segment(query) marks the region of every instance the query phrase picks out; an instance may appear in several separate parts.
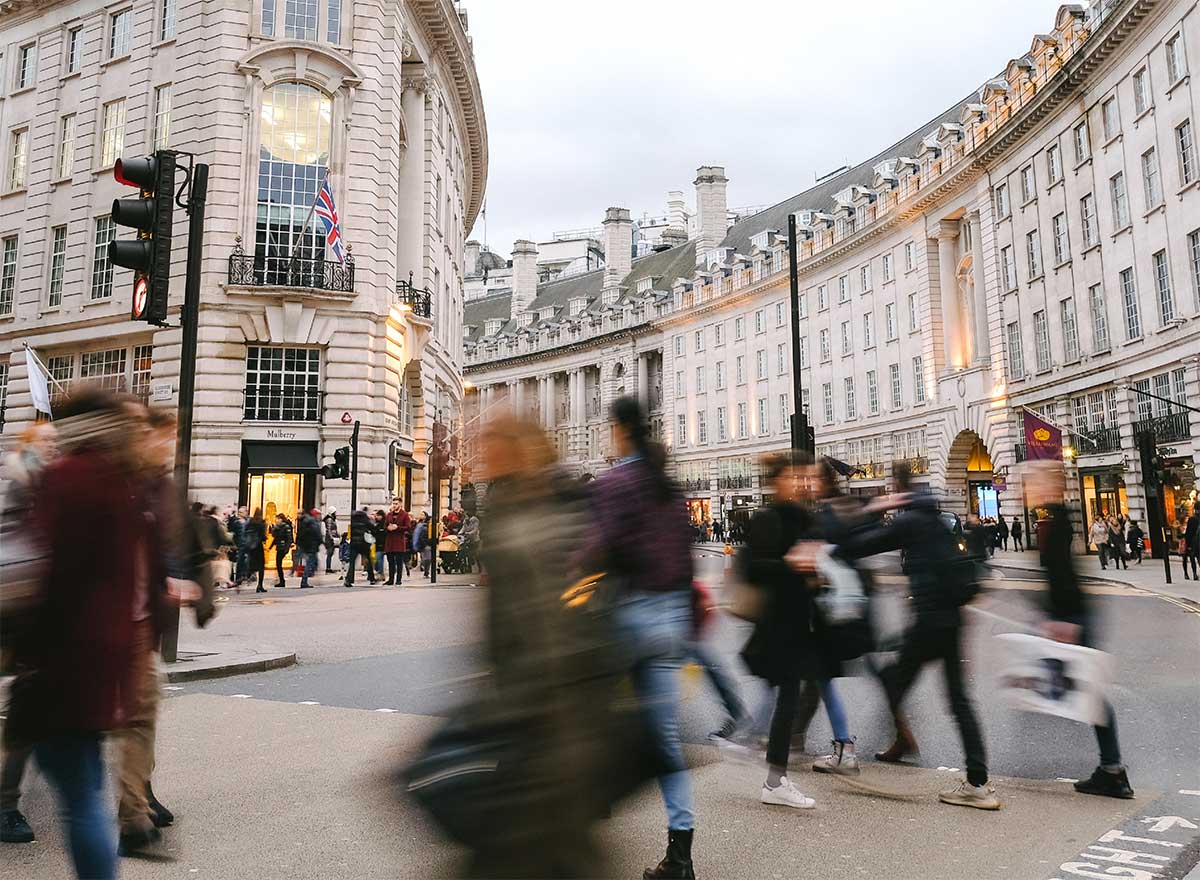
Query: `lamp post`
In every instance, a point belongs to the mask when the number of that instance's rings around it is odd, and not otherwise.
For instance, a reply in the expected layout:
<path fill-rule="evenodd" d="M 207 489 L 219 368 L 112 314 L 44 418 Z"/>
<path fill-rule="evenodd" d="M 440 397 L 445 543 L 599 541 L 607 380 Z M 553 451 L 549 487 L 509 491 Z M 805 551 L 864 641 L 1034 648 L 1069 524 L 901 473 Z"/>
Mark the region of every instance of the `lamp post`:
<path fill-rule="evenodd" d="M 800 331 L 797 227 L 795 213 L 788 213 L 788 248 L 790 291 L 792 358 L 792 381 L 793 413 L 791 421 L 791 444 L 793 449 L 815 453 L 815 444 L 813 434 L 809 425 L 807 413 L 803 409 L 800 344 Z"/>

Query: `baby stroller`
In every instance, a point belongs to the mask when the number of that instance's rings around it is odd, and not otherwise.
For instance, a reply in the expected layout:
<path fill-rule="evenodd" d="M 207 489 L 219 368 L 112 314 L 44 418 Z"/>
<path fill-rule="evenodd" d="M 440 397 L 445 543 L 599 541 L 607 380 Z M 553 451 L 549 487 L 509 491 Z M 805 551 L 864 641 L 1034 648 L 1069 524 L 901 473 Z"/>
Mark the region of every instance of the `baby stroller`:
<path fill-rule="evenodd" d="M 467 551 L 458 535 L 452 534 L 445 534 L 438 540 L 437 551 L 442 573 L 449 574 L 467 573 L 469 569 L 469 561 Z"/>

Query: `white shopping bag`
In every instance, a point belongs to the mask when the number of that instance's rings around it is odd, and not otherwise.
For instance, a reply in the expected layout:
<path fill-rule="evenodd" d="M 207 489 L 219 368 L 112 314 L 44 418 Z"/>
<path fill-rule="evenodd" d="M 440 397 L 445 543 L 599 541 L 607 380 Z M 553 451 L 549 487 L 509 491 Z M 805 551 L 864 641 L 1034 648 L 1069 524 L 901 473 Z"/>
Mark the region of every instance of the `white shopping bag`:
<path fill-rule="evenodd" d="M 1007 633 L 996 636 L 1004 652 L 1004 663 L 998 683 L 1005 702 L 1011 707 L 1019 710 L 1052 715 L 1093 725 L 1105 723 L 1106 718 L 1104 707 L 1105 696 L 1113 677 L 1114 657 L 1104 652 L 1083 646 L 1058 642 L 1037 636 L 1019 633 Z"/>

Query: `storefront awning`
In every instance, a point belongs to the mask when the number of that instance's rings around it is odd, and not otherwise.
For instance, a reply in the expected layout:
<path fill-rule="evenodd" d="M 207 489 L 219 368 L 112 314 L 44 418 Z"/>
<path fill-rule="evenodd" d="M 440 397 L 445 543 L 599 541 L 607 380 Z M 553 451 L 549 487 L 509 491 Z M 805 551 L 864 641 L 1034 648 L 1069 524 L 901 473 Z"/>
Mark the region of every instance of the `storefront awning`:
<path fill-rule="evenodd" d="M 414 469 L 424 469 L 425 465 L 416 461 L 411 452 L 406 451 L 393 446 L 393 461 L 395 466 L 403 468 Z"/>
<path fill-rule="evenodd" d="M 243 441 L 243 455 L 244 465 L 247 471 L 298 472 L 319 470 L 316 443 L 300 442 Z"/>

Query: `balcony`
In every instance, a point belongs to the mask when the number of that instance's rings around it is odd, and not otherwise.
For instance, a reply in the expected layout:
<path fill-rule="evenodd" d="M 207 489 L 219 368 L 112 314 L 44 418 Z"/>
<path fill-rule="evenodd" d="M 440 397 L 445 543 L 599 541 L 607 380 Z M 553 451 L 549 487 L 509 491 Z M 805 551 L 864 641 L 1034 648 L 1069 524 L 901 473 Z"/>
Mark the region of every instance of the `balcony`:
<path fill-rule="evenodd" d="M 718 490 L 723 491 L 727 490 L 748 489 L 752 488 L 753 479 L 751 475 L 738 475 L 734 476 L 726 476 L 718 478 Z"/>
<path fill-rule="evenodd" d="M 1089 439 L 1077 434 L 1071 436 L 1068 442 L 1075 450 L 1077 456 L 1094 455 L 1119 452 L 1121 448 L 1121 438 L 1119 428 L 1105 428 L 1089 431 Z"/>
<path fill-rule="evenodd" d="M 910 467 L 910 473 L 915 476 L 929 474 L 930 470 L 929 461 L 928 457 L 922 456 L 906 459 Z"/>
<path fill-rule="evenodd" d="M 432 292 L 427 288 L 423 289 L 413 286 L 411 278 L 407 281 L 400 281 L 396 282 L 395 299 L 396 303 L 419 317 L 428 319 L 432 317 Z"/>
<path fill-rule="evenodd" d="M 849 480 L 865 480 L 880 479 L 885 476 L 885 470 L 883 464 L 876 462 L 859 463 L 855 464 L 855 469 L 849 476 Z M 913 474 L 927 472 L 927 462 L 923 471 L 917 471 L 915 467 L 911 470 Z"/>
<path fill-rule="evenodd" d="M 323 415 L 325 393 L 315 388 L 284 388 L 260 386 L 247 386 L 243 392 L 243 421 L 294 422 L 305 422 L 320 423 Z"/>
<path fill-rule="evenodd" d="M 343 293 L 354 293 L 354 261 L 348 256 L 345 264 L 325 260 L 323 255 L 318 257 L 280 256 L 243 253 L 239 242 L 229 256 L 228 283 L 232 286 L 281 287 Z"/>
<path fill-rule="evenodd" d="M 1015 452 L 1015 459 L 1018 464 L 1025 462 L 1027 459 L 1027 445 L 1024 443 L 1019 443 L 1014 446 Z"/>
<path fill-rule="evenodd" d="M 693 478 L 681 480 L 679 484 L 685 492 L 697 492 L 709 490 L 709 479 Z"/>
<path fill-rule="evenodd" d="M 1145 433 L 1154 433 L 1156 443 L 1181 442 L 1189 440 L 1191 436 L 1188 413 L 1186 411 L 1133 422 L 1134 434 Z"/>

